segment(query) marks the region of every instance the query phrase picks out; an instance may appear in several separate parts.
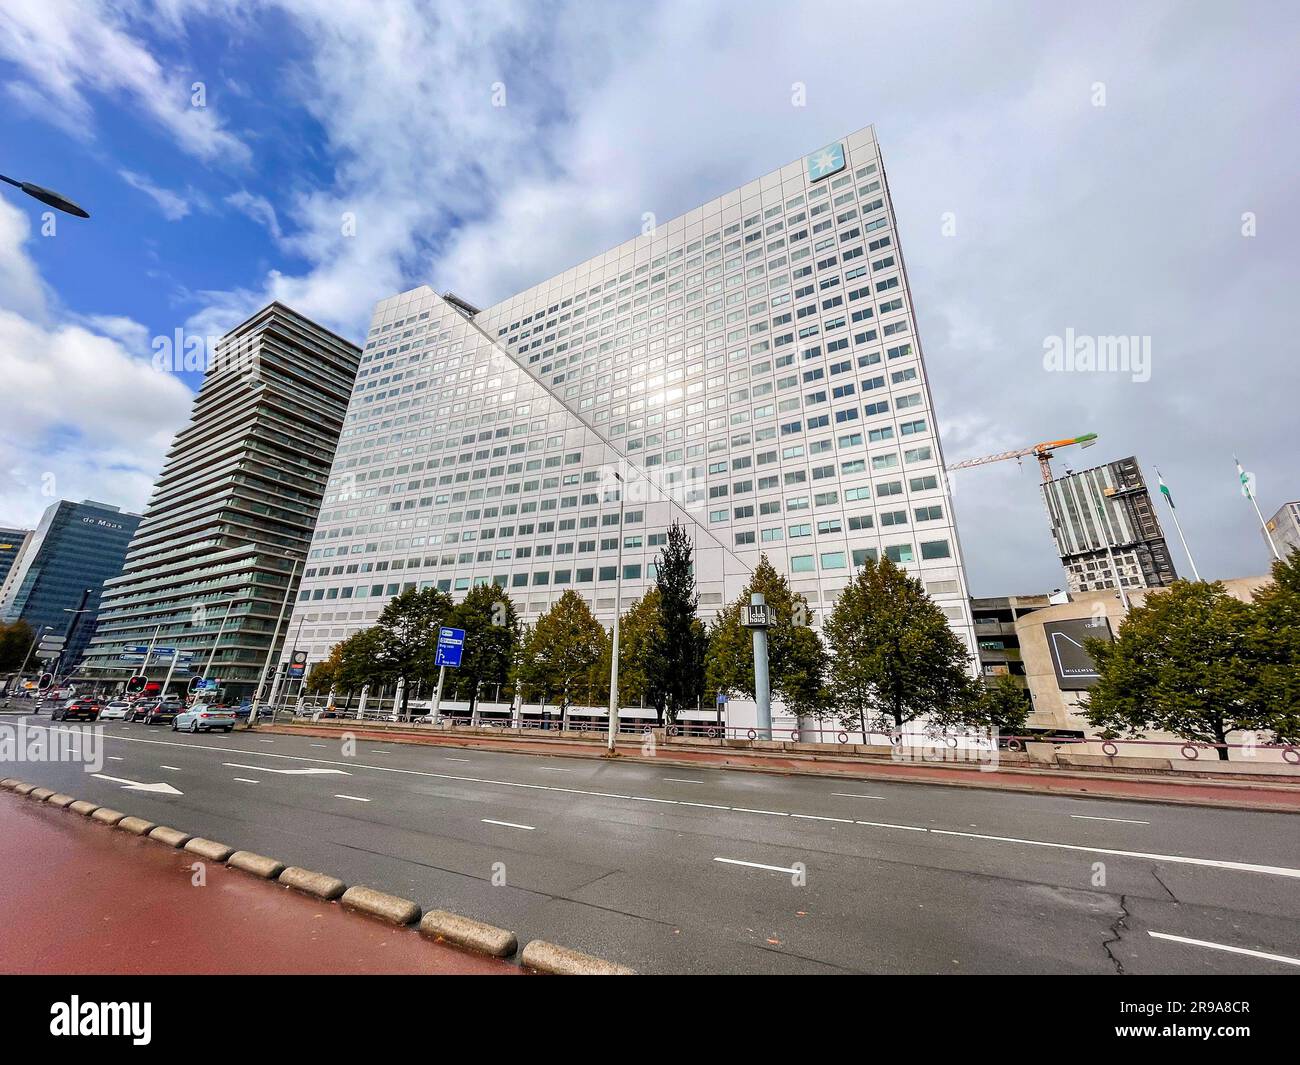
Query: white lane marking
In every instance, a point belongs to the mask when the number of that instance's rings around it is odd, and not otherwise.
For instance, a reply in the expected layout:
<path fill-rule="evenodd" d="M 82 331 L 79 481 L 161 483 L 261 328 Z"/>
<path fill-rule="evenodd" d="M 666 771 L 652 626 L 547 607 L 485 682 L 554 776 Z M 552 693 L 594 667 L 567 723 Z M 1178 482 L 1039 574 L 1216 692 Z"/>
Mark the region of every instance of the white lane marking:
<path fill-rule="evenodd" d="M 1077 815 L 1069 815 L 1073 819 L 1079 819 L 1130 824 L 1151 825 L 1151 822 L 1143 820 L 1102 817 L 1100 816 Z"/>
<path fill-rule="evenodd" d="M 259 781 L 247 778 L 243 778 L 235 777 L 234 780 L 238 782 L 242 782 L 252 784 L 258 784 Z"/>
<path fill-rule="evenodd" d="M 352 775 L 340 769 L 314 767 L 301 769 L 277 769 L 261 766 L 254 766 L 243 764 L 225 762 L 224 766 L 234 768 L 241 768 L 274 773 L 284 775 Z"/>
<path fill-rule="evenodd" d="M 450 757 L 443 759 L 447 761 L 458 762 L 468 762 L 471 760 L 466 758 Z"/>
<path fill-rule="evenodd" d="M 165 782 L 151 783 L 143 783 L 128 779 L 112 777 L 101 773 L 95 773 L 91 776 L 104 780 L 120 784 L 126 790 L 149 792 L 162 794 L 179 795 L 184 794 Z"/>
<path fill-rule="evenodd" d="M 772 871 L 794 874 L 800 871 L 796 868 L 790 868 L 751 862 L 722 857 L 713 857 L 714 862 L 755 868 Z"/>
<path fill-rule="evenodd" d="M 731 808 L 734 812 L 743 812 L 775 816 L 789 816 L 789 814 L 784 812 L 756 809 L 735 807 Z"/>
<path fill-rule="evenodd" d="M 1300 869 L 1102 848 L 1094 846 L 1083 846 L 904 825 L 866 821 L 854 821 L 860 825 L 1038 846 L 1219 868 L 1232 871 L 1251 872 L 1300 879 Z M 352 769 L 365 769 L 378 772 L 468 783 L 486 784 L 520 789 L 613 799 L 634 800 L 639 797 L 631 795 L 459 775 L 350 762 L 332 762 L 323 758 L 266 752 L 262 757 L 331 764 L 347 765 Z M 115 741 L 152 744 L 229 753 L 248 753 L 238 748 L 228 748 L 206 743 L 173 741 L 105 736 Z M 741 812 L 751 812 L 741 808 L 676 800 L 664 800 L 674 805 Z M 43 725 L 28 725 L 52 731 L 71 732 L 65 728 L 54 729 Z"/>
<path fill-rule="evenodd" d="M 794 813 L 790 815 L 793 818 L 852 824 L 856 823 L 850 818 L 842 818 Z"/>
<path fill-rule="evenodd" d="M 500 826 L 532 831 L 536 827 L 526 825 L 484 818 L 480 822 Z"/>
<path fill-rule="evenodd" d="M 160 765 L 160 769 L 175 771 L 183 771 L 178 767 L 168 765 Z"/>
<path fill-rule="evenodd" d="M 119 761 L 125 760 L 119 756 L 107 756 L 108 760 Z"/>
<path fill-rule="evenodd" d="M 1218 943 L 1153 931 L 1147 931 L 1150 937 L 1232 953 L 1295 966 L 1300 966 L 1300 959 L 1287 956 L 1274 954 Z"/>
<path fill-rule="evenodd" d="M 272 739 L 266 739 L 262 738 L 264 739 L 259 739 L 259 742 L 268 743 L 272 743 L 275 741 Z"/>
<path fill-rule="evenodd" d="M 1142 859 L 1281 876 L 1300 879 L 1300 869 L 1262 865 L 1221 860 L 1103 848 L 1095 846 L 1086 846 L 946 830 L 928 829 L 932 834 L 954 836 L 1017 844 L 1138 858 Z"/>
<path fill-rule="evenodd" d="M 536 767 L 543 771 L 558 772 L 570 772 L 571 770 L 567 768 L 563 768 L 540 766 L 542 767 Z"/>
<path fill-rule="evenodd" d="M 319 748 L 323 749 L 327 748 L 327 745 L 321 744 L 311 743 L 313 744 L 308 745 L 313 748 Z"/>
<path fill-rule="evenodd" d="M 682 778 L 661 778 L 665 781 L 677 782 L 693 784 L 704 784 L 704 781 L 694 780 Z"/>
<path fill-rule="evenodd" d="M 372 799 L 343 794 L 335 794 L 334 797 L 342 799 L 369 803 Z"/>
<path fill-rule="evenodd" d="M 853 793 L 831 793 L 832 795 L 838 797 L 848 797 L 864 799 L 884 799 L 884 796 Z"/>

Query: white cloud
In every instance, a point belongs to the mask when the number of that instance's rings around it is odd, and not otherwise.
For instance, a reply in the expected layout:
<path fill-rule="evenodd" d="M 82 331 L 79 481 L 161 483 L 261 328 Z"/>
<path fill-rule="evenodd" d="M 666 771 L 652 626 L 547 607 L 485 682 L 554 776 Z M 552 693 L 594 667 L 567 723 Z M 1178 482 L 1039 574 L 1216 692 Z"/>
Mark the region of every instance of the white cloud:
<path fill-rule="evenodd" d="M 74 320 L 4 284 L 0 277 L 0 374 L 8 399 L 0 431 L 0 519 L 31 526 L 49 504 L 59 498 L 94 498 L 137 510 L 145 504 L 174 433 L 187 416 L 193 396 L 177 376 L 156 372 L 147 358 L 146 331 L 140 324 L 116 316 Z M 11 275 L 20 274 L 39 290 L 40 279 L 25 246 L 28 235 L 22 212 L 0 199 L 0 261 Z"/>
<path fill-rule="evenodd" d="M 225 202 L 243 213 L 265 228 L 276 241 L 280 240 L 282 234 L 278 218 L 274 207 L 266 197 L 252 194 L 243 189 L 226 197 Z"/>
<path fill-rule="evenodd" d="M 189 200 L 177 193 L 157 186 L 148 177 L 126 169 L 119 169 L 119 176 L 128 184 L 146 195 L 153 200 L 168 221 L 177 221 L 190 214 L 192 207 Z"/>

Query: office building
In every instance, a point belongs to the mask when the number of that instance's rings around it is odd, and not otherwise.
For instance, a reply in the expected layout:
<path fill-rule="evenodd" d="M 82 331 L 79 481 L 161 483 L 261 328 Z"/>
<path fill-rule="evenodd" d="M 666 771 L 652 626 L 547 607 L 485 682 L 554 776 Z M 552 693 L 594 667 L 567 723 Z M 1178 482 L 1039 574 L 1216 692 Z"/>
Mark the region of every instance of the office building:
<path fill-rule="evenodd" d="M 7 580 L 26 548 L 32 536 L 32 530 L 13 527 L 0 527 L 0 604 L 6 598 L 8 590 L 6 586 Z"/>
<path fill-rule="evenodd" d="M 1017 633 L 1017 622 L 1029 613 L 1049 605 L 1050 597 L 1046 594 L 972 598 L 971 603 L 981 674 L 988 683 L 1003 675 L 1010 675 L 1025 685 L 1026 670 Z"/>
<path fill-rule="evenodd" d="M 119 577 L 107 584 L 99 630 L 87 656 L 85 672 L 102 679 L 123 680 L 141 667 L 125 649 L 152 644 L 189 654 L 192 671 L 202 674 L 215 649 L 211 675 L 221 681 L 228 699 L 251 696 L 270 650 L 282 604 L 297 586 L 361 353 L 356 346 L 278 303 L 273 302 L 221 339 L 195 400 L 191 420 L 176 436 Z M 147 671 L 154 678 L 165 674 L 169 663 L 163 660 Z"/>
<path fill-rule="evenodd" d="M 763 552 L 809 600 L 818 623 L 863 559 L 886 554 L 920 578 L 972 652 L 976 641 L 928 380 L 882 159 L 871 127 L 820 149 L 488 308 L 421 286 L 377 303 L 293 619 L 314 662 L 340 640 L 373 622 L 388 599 L 406 589 L 436 587 L 458 596 L 489 581 L 506 588 L 529 622 L 569 587 L 581 592 L 605 623 L 611 622 L 621 581 L 623 610 L 649 588 L 668 524 L 683 520 L 694 533 L 701 614 L 708 617 L 739 593 Z"/>
<path fill-rule="evenodd" d="M 81 502 L 61 501 L 49 506 L 5 582 L 5 596 L 0 602 L 0 622 L 24 621 L 38 634 L 48 625 L 51 634 L 69 637 L 59 667 L 63 674 L 71 673 L 94 632 L 105 583 L 120 574 L 127 548 L 140 521 L 140 515 L 122 512 L 118 507 L 85 499 Z"/>
<path fill-rule="evenodd" d="M 1131 457 L 1079 472 L 1068 472 L 1043 484 L 1042 489 L 1057 549 L 1066 572 L 1069 592 L 1075 593 L 1116 587 L 1116 577 L 1125 588 L 1163 587 L 1173 582 L 1177 575 L 1140 466 L 1135 458 Z"/>
<path fill-rule="evenodd" d="M 1266 523 L 1268 534 L 1280 555 L 1285 559 L 1291 551 L 1300 551 L 1300 501 L 1293 501 L 1285 504 L 1268 519 Z"/>

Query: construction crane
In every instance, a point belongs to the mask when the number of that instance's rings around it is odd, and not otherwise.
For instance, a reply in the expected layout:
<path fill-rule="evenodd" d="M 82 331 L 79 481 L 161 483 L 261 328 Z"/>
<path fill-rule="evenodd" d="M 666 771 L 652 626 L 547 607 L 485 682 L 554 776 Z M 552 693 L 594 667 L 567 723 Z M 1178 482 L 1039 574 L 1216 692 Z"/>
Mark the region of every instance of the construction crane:
<path fill-rule="evenodd" d="M 1050 460 L 1056 450 L 1069 446 L 1077 445 L 1084 449 L 1091 446 L 1097 441 L 1097 433 L 1088 433 L 1081 436 L 1040 443 L 1021 449 L 966 460 L 948 467 L 949 472 L 957 470 L 1010 459 L 1019 460 L 1026 456 L 1033 455 L 1037 457 L 1044 482 L 1052 480 Z"/>

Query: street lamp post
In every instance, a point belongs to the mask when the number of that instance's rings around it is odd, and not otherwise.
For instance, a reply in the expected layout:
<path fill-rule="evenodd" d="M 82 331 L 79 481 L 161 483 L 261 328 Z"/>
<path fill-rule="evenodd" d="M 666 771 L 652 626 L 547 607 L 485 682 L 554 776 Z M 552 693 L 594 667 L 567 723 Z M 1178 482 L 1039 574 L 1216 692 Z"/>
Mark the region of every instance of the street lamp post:
<path fill-rule="evenodd" d="M 206 681 L 212 668 L 220 639 L 230 615 L 233 604 L 228 602 L 225 612 L 215 640 L 204 668 L 202 676 Z M 238 597 L 236 593 L 224 593 L 227 599 Z"/>
<path fill-rule="evenodd" d="M 24 658 L 23 663 L 18 674 L 18 682 L 20 687 L 29 661 L 40 639 L 44 633 L 51 630 L 55 626 L 49 625 L 45 625 L 40 627 L 34 634 L 33 639 Z"/>
<path fill-rule="evenodd" d="M 0 174 L 0 180 L 18 188 L 25 193 L 40 201 L 65 213 L 82 218 L 90 218 L 89 213 L 77 204 L 58 193 L 47 188 Z"/>
<path fill-rule="evenodd" d="M 619 692 L 618 692 L 620 616 L 621 610 L 621 589 L 623 573 L 622 563 L 624 536 L 623 522 L 625 499 L 624 483 L 620 474 L 615 470 L 614 476 L 619 483 L 619 513 L 615 608 L 612 632 L 611 665 L 607 746 L 607 757 L 616 755 L 616 740 L 618 729 Z"/>
<path fill-rule="evenodd" d="M 248 728 L 254 728 L 262 694 L 275 651 L 288 602 L 293 590 L 298 568 L 301 560 L 295 558 L 282 603 L 272 641 L 269 647 L 262 672 L 250 709 L 248 724 Z"/>

